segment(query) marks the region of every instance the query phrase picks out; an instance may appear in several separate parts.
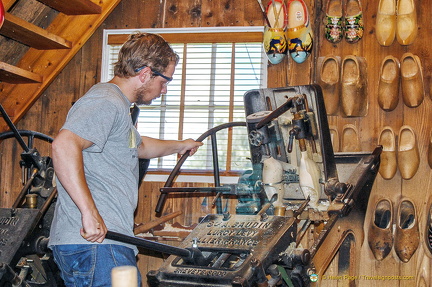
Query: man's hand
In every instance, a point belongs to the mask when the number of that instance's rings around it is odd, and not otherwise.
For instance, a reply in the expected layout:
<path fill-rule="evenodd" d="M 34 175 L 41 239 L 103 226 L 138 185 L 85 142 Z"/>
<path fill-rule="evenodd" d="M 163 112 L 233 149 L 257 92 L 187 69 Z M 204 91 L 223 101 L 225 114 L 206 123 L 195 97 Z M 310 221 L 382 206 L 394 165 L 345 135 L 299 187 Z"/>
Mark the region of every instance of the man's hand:
<path fill-rule="evenodd" d="M 179 153 L 181 155 L 182 155 L 188 151 L 190 151 L 190 155 L 191 155 L 195 154 L 199 147 L 203 145 L 203 143 L 202 142 L 198 142 L 192 139 L 187 139 L 182 141 L 183 145 L 184 145 L 182 149 Z"/>
<path fill-rule="evenodd" d="M 91 242 L 97 242 L 101 243 L 104 239 L 107 232 L 107 228 L 102 218 L 99 214 L 98 212 L 94 213 L 84 214 L 82 216 L 82 224 L 83 226 L 80 231 L 81 236 L 85 239 Z"/>

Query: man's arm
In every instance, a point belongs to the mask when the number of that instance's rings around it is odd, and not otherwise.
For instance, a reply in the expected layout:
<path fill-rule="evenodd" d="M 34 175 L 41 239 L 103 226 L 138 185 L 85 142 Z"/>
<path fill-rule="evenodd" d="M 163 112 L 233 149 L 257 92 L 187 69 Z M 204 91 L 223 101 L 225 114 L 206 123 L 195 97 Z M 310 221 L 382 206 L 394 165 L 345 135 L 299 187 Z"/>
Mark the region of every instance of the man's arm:
<path fill-rule="evenodd" d="M 80 137 L 69 130 L 61 130 L 55 139 L 52 144 L 52 155 L 55 173 L 57 177 L 72 199 L 80 211 L 82 216 L 82 227 L 80 231 L 81 235 L 87 240 L 93 242 L 102 242 L 107 231 L 105 224 L 97 209 L 87 184 L 85 177 L 82 151 L 86 148 L 90 147 L 93 143 Z"/>
<path fill-rule="evenodd" d="M 199 147 L 203 145 L 203 142 L 198 142 L 192 139 L 188 139 L 180 141 L 172 140 L 163 140 L 142 136 L 142 143 L 138 148 L 139 158 L 147 158 L 147 159 L 160 157 L 176 153 L 183 154 L 190 149 L 190 155 L 192 155 L 196 152 Z"/>

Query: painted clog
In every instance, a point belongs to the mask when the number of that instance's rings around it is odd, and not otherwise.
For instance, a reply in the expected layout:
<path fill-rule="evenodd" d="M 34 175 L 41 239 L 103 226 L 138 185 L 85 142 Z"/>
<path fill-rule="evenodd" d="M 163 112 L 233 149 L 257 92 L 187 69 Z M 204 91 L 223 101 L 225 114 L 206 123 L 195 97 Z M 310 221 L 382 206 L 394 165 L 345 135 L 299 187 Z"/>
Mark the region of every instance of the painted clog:
<path fill-rule="evenodd" d="M 307 7 L 303 0 L 290 0 L 287 5 L 288 11 L 288 21 L 287 36 L 289 43 L 288 47 L 291 58 L 297 63 L 302 63 L 308 58 L 312 51 L 313 45 L 313 34 L 310 23 L 309 19 L 309 15 Z"/>
<path fill-rule="evenodd" d="M 263 47 L 267 57 L 271 64 L 276 64 L 280 63 L 284 59 L 287 54 L 288 49 L 287 44 L 286 34 L 284 30 L 280 28 L 273 28 L 265 27 L 263 39 Z"/>
<path fill-rule="evenodd" d="M 363 36 L 364 31 L 363 16 L 361 4 L 360 0 L 348 0 L 346 4 L 344 29 L 345 31 L 345 40 L 349 43 L 355 43 L 359 41 Z"/>
<path fill-rule="evenodd" d="M 325 37 L 329 42 L 333 43 L 337 43 L 341 41 L 343 37 L 343 18 L 342 5 L 341 0 L 329 0 L 327 4 L 326 13 Z"/>

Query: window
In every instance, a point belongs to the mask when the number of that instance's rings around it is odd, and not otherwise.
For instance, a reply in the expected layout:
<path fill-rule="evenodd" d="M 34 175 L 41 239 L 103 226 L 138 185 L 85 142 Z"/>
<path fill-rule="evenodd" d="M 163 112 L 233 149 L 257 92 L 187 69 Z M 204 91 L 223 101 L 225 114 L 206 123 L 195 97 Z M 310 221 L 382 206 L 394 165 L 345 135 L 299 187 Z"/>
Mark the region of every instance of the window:
<path fill-rule="evenodd" d="M 205 29 L 149 29 L 140 31 L 152 32 L 160 34 L 168 41 L 181 58 L 174 74 L 174 80 L 168 85 L 168 93 L 148 106 L 142 106 L 138 122 L 138 130 L 143 135 L 164 139 L 180 139 L 191 138 L 195 139 L 208 130 L 220 124 L 237 121 L 245 121 L 243 102 L 243 97 L 246 91 L 265 87 L 267 59 L 262 48 L 262 27 L 220 28 L 213 30 Z M 240 171 L 252 168 L 249 159 L 250 155 L 246 127 L 235 127 L 228 130 L 223 130 L 217 133 L 217 143 L 220 169 L 227 172 Z M 117 55 L 121 45 L 133 31 L 115 30 L 106 30 L 106 47 L 104 44 L 102 80 L 108 81 L 113 75 L 113 64 L 117 59 Z M 207 138 L 197 153 L 183 164 L 182 170 L 206 171 L 212 169 L 211 138 Z M 151 160 L 150 169 L 171 170 L 176 163 L 177 159 L 176 155 Z"/>

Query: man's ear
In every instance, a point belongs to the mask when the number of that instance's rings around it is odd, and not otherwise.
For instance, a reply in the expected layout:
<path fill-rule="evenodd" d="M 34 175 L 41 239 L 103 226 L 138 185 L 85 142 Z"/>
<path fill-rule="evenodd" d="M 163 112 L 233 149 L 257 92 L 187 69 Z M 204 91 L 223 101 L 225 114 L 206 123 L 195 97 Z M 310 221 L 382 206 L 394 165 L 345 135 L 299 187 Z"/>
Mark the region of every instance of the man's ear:
<path fill-rule="evenodd" d="M 146 67 L 140 71 L 138 75 L 139 78 L 142 83 L 144 83 L 150 79 L 152 74 L 151 69 L 148 67 Z"/>

